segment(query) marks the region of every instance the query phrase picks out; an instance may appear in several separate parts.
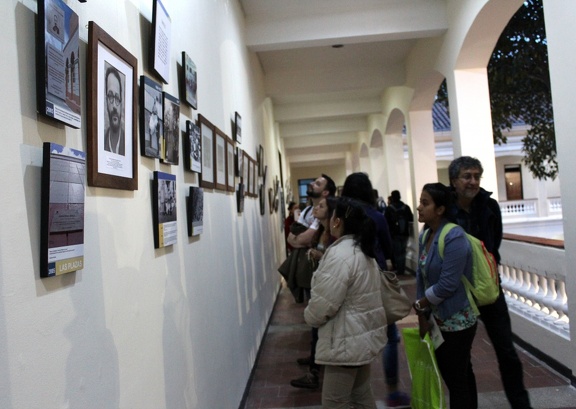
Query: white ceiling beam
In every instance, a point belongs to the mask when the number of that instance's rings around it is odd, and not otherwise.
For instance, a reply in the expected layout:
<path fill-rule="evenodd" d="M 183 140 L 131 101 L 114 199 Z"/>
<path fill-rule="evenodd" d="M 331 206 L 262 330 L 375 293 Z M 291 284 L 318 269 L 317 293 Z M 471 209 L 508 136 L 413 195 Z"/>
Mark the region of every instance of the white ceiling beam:
<path fill-rule="evenodd" d="M 320 146 L 332 146 L 347 145 L 357 143 L 358 139 L 356 133 L 343 133 L 339 134 L 327 134 L 319 136 L 318 135 L 310 136 L 305 136 L 286 138 L 283 139 L 285 149 L 290 150 L 302 148 L 306 148 Z"/>
<path fill-rule="evenodd" d="M 284 138 L 288 138 L 298 136 L 302 136 L 320 134 L 339 134 L 341 133 L 366 131 L 367 127 L 367 119 L 363 117 L 356 117 L 354 118 L 341 118 L 329 120 L 325 120 L 291 123 L 282 123 L 279 127 L 280 135 Z"/>
<path fill-rule="evenodd" d="M 275 105 L 274 110 L 274 117 L 276 121 L 281 122 L 316 119 L 330 117 L 339 117 L 349 115 L 368 115 L 382 112 L 381 99 L 378 97 L 370 99 L 358 100 L 347 100 L 319 103 Z"/>

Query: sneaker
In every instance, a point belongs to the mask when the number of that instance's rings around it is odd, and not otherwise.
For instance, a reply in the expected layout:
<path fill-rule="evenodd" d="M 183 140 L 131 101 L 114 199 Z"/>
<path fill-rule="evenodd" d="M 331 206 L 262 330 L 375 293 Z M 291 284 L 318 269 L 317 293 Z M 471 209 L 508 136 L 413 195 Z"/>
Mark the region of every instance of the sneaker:
<path fill-rule="evenodd" d="M 312 362 L 311 358 L 309 355 L 308 357 L 302 358 L 298 358 L 297 361 L 298 364 L 301 365 L 309 366 Z"/>
<path fill-rule="evenodd" d="M 301 377 L 290 381 L 291 386 L 298 388 L 316 389 L 320 387 L 319 379 L 318 375 L 314 373 L 309 372 Z"/>
<path fill-rule="evenodd" d="M 410 399 L 409 395 L 403 392 L 395 392 L 390 394 L 386 400 L 386 404 L 388 408 L 410 408 Z"/>

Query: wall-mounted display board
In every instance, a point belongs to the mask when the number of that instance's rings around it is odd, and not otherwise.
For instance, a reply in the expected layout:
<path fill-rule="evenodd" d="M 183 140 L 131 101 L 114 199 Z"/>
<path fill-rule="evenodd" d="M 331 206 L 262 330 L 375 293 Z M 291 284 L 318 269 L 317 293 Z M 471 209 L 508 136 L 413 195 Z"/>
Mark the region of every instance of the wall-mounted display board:
<path fill-rule="evenodd" d="M 237 112 L 235 112 L 234 127 L 234 140 L 238 143 L 242 143 L 242 120 L 241 115 Z"/>
<path fill-rule="evenodd" d="M 151 67 L 164 83 L 169 83 L 170 63 L 170 58 L 171 54 L 170 50 L 171 42 L 171 20 L 169 15 L 161 0 L 153 0 L 152 36 L 150 42 L 151 46 L 150 51 Z"/>
<path fill-rule="evenodd" d="M 214 125 L 206 118 L 200 114 L 198 116 L 198 125 L 200 129 L 201 141 L 201 164 L 200 185 L 201 187 L 213 189 L 215 186 L 215 177 L 214 179 L 215 168 L 213 151 L 214 147 L 215 131 Z"/>
<path fill-rule="evenodd" d="M 214 162 L 215 166 L 214 173 L 215 185 L 216 189 L 221 190 L 227 190 L 226 179 L 227 175 L 226 162 L 227 153 L 226 149 L 227 137 L 219 128 L 215 127 L 214 150 Z"/>
<path fill-rule="evenodd" d="M 164 99 L 164 112 L 163 123 L 164 127 L 163 150 L 163 154 L 161 157 L 162 162 L 174 165 L 179 165 L 180 127 L 180 103 L 179 99 L 165 92 L 163 93 Z"/>
<path fill-rule="evenodd" d="M 187 169 L 194 172 L 201 173 L 201 157 L 202 153 L 201 146 L 201 139 L 200 130 L 199 126 L 188 120 L 186 123 L 186 130 L 187 140 L 184 145 L 186 148 L 185 157 L 186 159 L 185 164 Z"/>
<path fill-rule="evenodd" d="M 38 9 L 36 53 L 37 85 L 37 108 L 39 113 L 62 122 L 77 129 L 81 127 L 81 101 L 79 39 L 79 19 L 77 14 L 61 0 L 37 0 Z"/>
<path fill-rule="evenodd" d="M 203 210 L 204 194 L 202 188 L 190 186 L 190 190 L 187 205 L 187 212 L 188 232 L 188 236 L 195 236 L 200 235 L 203 231 Z"/>
<path fill-rule="evenodd" d="M 88 180 L 89 186 L 95 186 L 128 190 L 138 190 L 137 145 L 137 59 L 108 34 L 91 20 L 88 28 L 87 89 L 87 112 Z"/>
<path fill-rule="evenodd" d="M 185 102 L 189 105 L 194 109 L 197 109 L 197 73 L 196 66 L 192 60 L 186 52 L 182 52 L 182 67 L 184 72 L 183 91 L 184 98 Z"/>
<path fill-rule="evenodd" d="M 148 157 L 161 159 L 161 148 L 163 137 L 163 104 L 162 85 L 145 76 L 140 76 L 140 109 L 141 155 Z"/>
<path fill-rule="evenodd" d="M 175 244 L 177 241 L 177 218 L 176 195 L 176 176 L 174 175 L 158 171 L 154 171 L 153 188 L 152 197 L 153 195 L 153 212 L 154 234 L 154 242 L 155 248 L 160 248 Z"/>
<path fill-rule="evenodd" d="M 235 158 L 234 145 L 231 138 L 227 137 L 226 140 L 226 163 L 227 175 L 226 180 L 227 190 L 230 192 L 234 192 L 235 188 L 235 165 L 236 167 Z"/>
<path fill-rule="evenodd" d="M 43 146 L 43 161 L 41 191 L 41 226 L 40 277 L 51 277 L 79 270 L 84 267 L 84 219 L 86 156 L 84 152 L 47 142 Z"/>

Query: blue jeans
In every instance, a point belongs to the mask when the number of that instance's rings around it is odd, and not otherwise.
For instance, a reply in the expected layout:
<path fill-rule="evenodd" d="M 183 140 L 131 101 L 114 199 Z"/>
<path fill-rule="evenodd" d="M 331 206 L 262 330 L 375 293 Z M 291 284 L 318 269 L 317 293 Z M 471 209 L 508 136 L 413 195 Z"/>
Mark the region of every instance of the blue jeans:
<path fill-rule="evenodd" d="M 382 356 L 383 368 L 385 376 L 386 385 L 398 385 L 398 348 L 399 336 L 397 327 L 395 323 L 387 325 L 387 334 L 388 340 L 383 350 Z"/>
<path fill-rule="evenodd" d="M 512 409 L 531 409 L 529 396 L 523 382 L 523 368 L 513 343 L 512 336 L 511 322 L 504 294 L 500 289 L 500 294 L 496 302 L 490 305 L 479 307 L 480 317 L 484 324 L 488 335 L 495 350 L 504 390 Z"/>

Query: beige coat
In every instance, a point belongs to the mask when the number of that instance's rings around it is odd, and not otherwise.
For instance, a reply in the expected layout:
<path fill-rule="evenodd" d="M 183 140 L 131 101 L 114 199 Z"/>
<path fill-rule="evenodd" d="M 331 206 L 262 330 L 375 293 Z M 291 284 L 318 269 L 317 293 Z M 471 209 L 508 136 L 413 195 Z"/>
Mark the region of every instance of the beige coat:
<path fill-rule="evenodd" d="M 368 364 L 379 354 L 386 342 L 386 320 L 381 298 L 380 288 L 381 284 L 378 266 L 375 260 L 364 255 L 359 247 L 354 245 L 352 236 L 343 236 L 330 246 L 324 255 L 312 279 L 311 299 L 304 313 L 305 320 L 309 325 L 319 328 L 319 337 L 316 349 L 316 363 L 324 365 L 339 365 L 356 366 Z"/>

